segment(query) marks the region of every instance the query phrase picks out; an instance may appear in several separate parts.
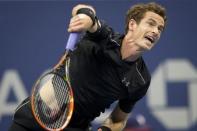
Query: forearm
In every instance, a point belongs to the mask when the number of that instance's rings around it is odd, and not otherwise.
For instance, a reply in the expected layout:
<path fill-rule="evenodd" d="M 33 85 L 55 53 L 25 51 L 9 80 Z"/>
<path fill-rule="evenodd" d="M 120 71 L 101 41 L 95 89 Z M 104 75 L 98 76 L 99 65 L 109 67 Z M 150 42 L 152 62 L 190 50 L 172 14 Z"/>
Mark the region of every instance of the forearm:
<path fill-rule="evenodd" d="M 112 31 L 108 25 L 106 25 L 106 23 L 102 21 L 98 21 L 100 22 L 100 26 L 95 32 L 91 32 L 87 31 L 85 37 L 87 37 L 92 40 L 98 42 L 108 38 L 112 33 Z"/>
<path fill-rule="evenodd" d="M 126 113 L 121 110 L 119 106 L 119 104 L 117 104 L 117 105 L 111 114 L 111 117 L 114 122 L 124 121 L 128 119 L 129 113 Z"/>
<path fill-rule="evenodd" d="M 129 113 L 126 113 L 121 110 L 118 105 L 116 107 L 111 114 L 104 122 L 102 125 L 108 127 L 113 131 L 122 131 L 124 128 L 128 119 L 129 115 Z"/>

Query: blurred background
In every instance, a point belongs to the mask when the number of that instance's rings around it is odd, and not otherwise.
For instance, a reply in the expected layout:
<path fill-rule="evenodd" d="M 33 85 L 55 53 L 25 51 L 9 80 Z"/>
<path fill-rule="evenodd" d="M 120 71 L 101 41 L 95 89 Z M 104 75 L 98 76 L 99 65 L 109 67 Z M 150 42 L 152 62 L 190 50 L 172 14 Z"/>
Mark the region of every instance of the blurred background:
<path fill-rule="evenodd" d="M 96 8 L 99 19 L 103 19 L 117 31 L 123 33 L 124 31 L 124 20 L 126 11 L 130 6 L 139 2 L 149 2 L 149 0 L 60 0 L 0 0 L 0 88 L 0 130 L 4 131 L 8 130 L 16 106 L 25 98 L 30 94 L 33 83 L 43 72 L 52 67 L 58 60 L 63 53 L 65 44 L 68 36 L 67 28 L 71 14 L 71 10 L 74 5 L 81 3 L 90 4 Z M 159 43 L 152 51 L 144 54 L 144 58 L 152 74 L 152 82 L 149 90 L 146 96 L 138 102 L 129 120 L 125 131 L 197 131 L 197 125 L 197 93 L 197 72 L 196 68 L 197 64 L 197 41 L 196 43 L 197 35 L 197 12 L 197 0 L 154 0 L 167 8 L 168 21 L 167 25 Z M 92 123 L 95 130 L 111 110 L 109 109 Z"/>

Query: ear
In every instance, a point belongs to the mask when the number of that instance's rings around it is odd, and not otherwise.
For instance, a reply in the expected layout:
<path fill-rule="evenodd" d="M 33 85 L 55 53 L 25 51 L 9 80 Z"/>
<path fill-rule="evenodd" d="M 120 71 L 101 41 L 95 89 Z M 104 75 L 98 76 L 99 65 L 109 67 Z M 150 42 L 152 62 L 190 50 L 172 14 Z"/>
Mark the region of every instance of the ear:
<path fill-rule="evenodd" d="M 134 19 L 130 19 L 128 27 L 128 30 L 131 31 L 135 30 L 136 26 L 137 28 L 137 23 Z"/>

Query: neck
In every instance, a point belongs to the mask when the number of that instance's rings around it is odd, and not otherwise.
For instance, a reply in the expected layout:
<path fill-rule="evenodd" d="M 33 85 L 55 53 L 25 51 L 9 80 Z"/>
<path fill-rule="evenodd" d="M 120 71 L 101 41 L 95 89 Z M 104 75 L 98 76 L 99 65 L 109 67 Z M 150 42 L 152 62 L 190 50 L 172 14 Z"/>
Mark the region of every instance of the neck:
<path fill-rule="evenodd" d="M 139 48 L 131 38 L 126 35 L 123 39 L 121 49 L 121 55 L 123 60 L 130 61 L 134 61 L 138 59 L 142 54 L 143 52 L 139 50 Z"/>

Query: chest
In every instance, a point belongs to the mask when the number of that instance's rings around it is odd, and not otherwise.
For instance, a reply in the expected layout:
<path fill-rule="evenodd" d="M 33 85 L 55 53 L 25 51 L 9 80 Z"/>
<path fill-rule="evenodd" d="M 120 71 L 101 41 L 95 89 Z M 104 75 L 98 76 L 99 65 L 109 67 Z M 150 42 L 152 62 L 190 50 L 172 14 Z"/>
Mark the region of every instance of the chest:
<path fill-rule="evenodd" d="M 79 89 L 82 92 L 87 92 L 84 94 L 88 94 L 91 96 L 98 97 L 96 98 L 106 99 L 106 100 L 110 98 L 112 101 L 123 98 L 128 94 L 127 90 L 122 84 L 119 72 L 117 68 L 114 64 L 107 60 L 105 61 L 98 61 L 95 59 L 91 58 L 87 59 L 73 58 L 71 62 L 71 66 L 70 70 L 71 78 L 74 88 L 77 88 L 77 93 Z"/>

